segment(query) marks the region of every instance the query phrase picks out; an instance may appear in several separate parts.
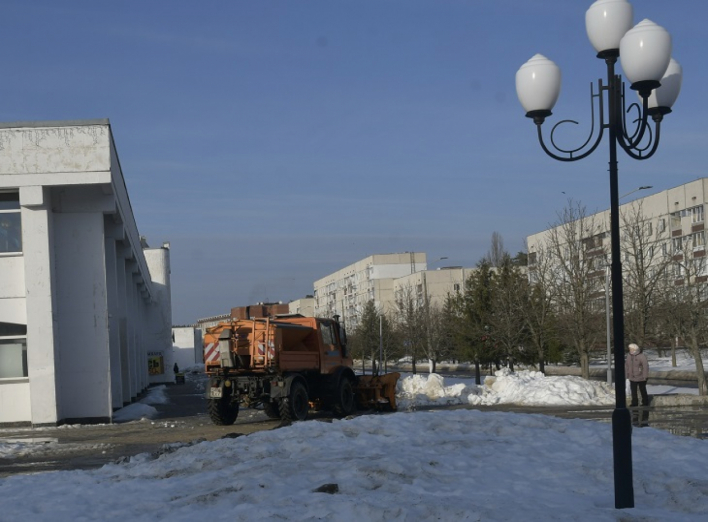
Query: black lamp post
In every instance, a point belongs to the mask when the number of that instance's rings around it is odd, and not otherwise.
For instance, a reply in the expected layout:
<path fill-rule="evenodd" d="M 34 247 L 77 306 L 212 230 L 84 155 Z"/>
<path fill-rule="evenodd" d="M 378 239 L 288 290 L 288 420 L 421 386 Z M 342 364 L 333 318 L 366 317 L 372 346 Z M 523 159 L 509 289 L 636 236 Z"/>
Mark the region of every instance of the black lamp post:
<path fill-rule="evenodd" d="M 536 124 L 540 145 L 551 158 L 562 161 L 577 161 L 589 155 L 600 145 L 605 129 L 609 135 L 609 161 L 611 212 L 611 266 L 614 343 L 616 405 L 612 418 L 615 505 L 617 509 L 634 507 L 632 466 L 631 417 L 626 405 L 624 353 L 624 322 L 620 238 L 617 145 L 631 158 L 641 160 L 648 159 L 656 152 L 659 142 L 661 120 L 670 112 L 681 86 L 681 67 L 671 56 L 671 35 L 661 27 L 646 19 L 632 28 L 633 8 L 626 0 L 596 0 L 586 12 L 586 28 L 589 39 L 607 68 L 607 84 L 599 78 L 597 94 L 591 83 L 591 101 L 592 123 L 590 133 L 585 143 L 575 149 L 562 149 L 555 143 L 554 134 L 559 125 L 567 122 L 578 124 L 572 120 L 563 120 L 554 125 L 550 134 L 551 151 L 544 141 L 541 126 L 551 112 L 560 92 L 560 71 L 556 64 L 538 53 L 521 67 L 516 75 L 517 94 L 526 114 Z M 624 85 L 620 76 L 615 74 L 615 65 L 620 56 L 625 75 L 640 98 L 640 103 L 627 103 Z M 599 126 L 595 137 L 595 100 L 598 104 Z M 634 111 L 637 116 L 628 126 L 626 114 Z M 654 123 L 652 130 L 649 115 Z"/>

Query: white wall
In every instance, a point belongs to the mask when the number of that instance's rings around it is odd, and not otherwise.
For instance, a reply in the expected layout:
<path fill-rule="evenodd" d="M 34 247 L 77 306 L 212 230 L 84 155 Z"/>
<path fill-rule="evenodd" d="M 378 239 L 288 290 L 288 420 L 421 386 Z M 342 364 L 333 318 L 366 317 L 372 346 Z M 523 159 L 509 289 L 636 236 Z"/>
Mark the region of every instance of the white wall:
<path fill-rule="evenodd" d="M 58 393 L 55 366 L 57 358 L 55 333 L 57 324 L 55 294 L 55 276 L 52 202 L 49 190 L 41 187 L 30 186 L 20 188 L 20 201 L 22 209 L 23 249 L 23 256 L 25 264 L 25 282 L 27 325 L 27 354 L 29 379 L 31 384 L 27 400 L 31 402 L 30 414 L 31 422 L 36 425 L 53 424 L 59 420 L 58 409 Z"/>
<path fill-rule="evenodd" d="M 31 417 L 30 390 L 30 385 L 28 381 L 23 382 L 3 382 L 0 386 L 0 423 L 8 423 L 31 422 Z"/>
<path fill-rule="evenodd" d="M 181 372 L 189 367 L 203 363 L 201 330 L 190 327 L 174 327 L 172 331 L 174 341 L 172 347 L 174 360 L 179 366 Z"/>
<path fill-rule="evenodd" d="M 173 367 L 175 362 L 171 340 L 172 334 L 171 321 L 172 317 L 171 310 L 170 267 L 169 245 L 165 244 L 162 248 L 149 248 L 144 250 L 145 259 L 152 279 L 153 300 L 149 309 L 149 326 L 147 334 L 147 342 L 148 352 L 158 353 L 162 354 L 164 365 L 164 374 L 149 376 L 149 383 L 159 383 L 174 382 L 175 378 Z"/>
<path fill-rule="evenodd" d="M 137 398 L 150 382 L 147 369 L 147 351 L 156 346 L 171 354 L 171 296 L 169 280 L 169 256 L 163 252 L 148 270 L 108 120 L 96 120 L 87 122 L 0 124 L 0 189 L 19 190 L 23 239 L 23 253 L 0 256 L 0 314 L 5 321 L 27 324 L 27 349 L 28 377 L 0 381 L 0 422 L 28 422 L 34 425 L 53 424 L 69 419 L 111 420 L 113 410 Z"/>
<path fill-rule="evenodd" d="M 61 354 L 57 366 L 58 382 L 60 390 L 60 417 L 64 419 L 93 418 L 111 418 L 112 408 L 110 399 L 108 313 L 103 215 L 98 213 L 60 213 L 54 215 L 54 226 L 57 307 L 57 347 Z"/>

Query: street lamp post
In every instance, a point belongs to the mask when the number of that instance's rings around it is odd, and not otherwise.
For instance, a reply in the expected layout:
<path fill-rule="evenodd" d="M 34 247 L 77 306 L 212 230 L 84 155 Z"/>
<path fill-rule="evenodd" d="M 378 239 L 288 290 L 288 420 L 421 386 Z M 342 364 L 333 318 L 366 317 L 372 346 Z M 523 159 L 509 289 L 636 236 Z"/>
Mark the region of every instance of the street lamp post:
<path fill-rule="evenodd" d="M 617 509 L 634 507 L 632 467 L 631 418 L 626 403 L 624 355 L 624 322 L 620 238 L 617 145 L 631 158 L 641 160 L 648 159 L 656 152 L 660 137 L 660 124 L 678 96 L 681 83 L 681 66 L 671 58 L 671 37 L 667 31 L 647 19 L 633 27 L 633 8 L 627 0 L 596 0 L 586 12 L 586 31 L 598 57 L 606 62 L 607 82 L 598 79 L 598 92 L 591 86 L 591 101 L 592 123 L 590 133 L 585 143 L 575 149 L 561 149 L 554 140 L 555 131 L 563 122 L 578 123 L 572 120 L 563 120 L 553 126 L 550 133 L 550 149 L 543 139 L 542 126 L 558 98 L 561 80 L 560 69 L 554 63 L 538 53 L 523 65 L 516 74 L 517 94 L 527 116 L 535 122 L 540 146 L 551 157 L 560 161 L 575 161 L 587 157 L 598 147 L 606 129 L 609 138 L 610 222 L 612 257 L 611 261 L 616 403 L 612 418 L 615 505 Z M 615 65 L 620 56 L 624 74 L 640 97 L 640 103 L 627 103 L 623 79 L 615 73 Z M 595 101 L 598 101 L 599 127 L 595 137 Z M 638 117 L 629 126 L 626 115 L 635 110 Z M 648 117 L 654 121 L 653 129 Z"/>

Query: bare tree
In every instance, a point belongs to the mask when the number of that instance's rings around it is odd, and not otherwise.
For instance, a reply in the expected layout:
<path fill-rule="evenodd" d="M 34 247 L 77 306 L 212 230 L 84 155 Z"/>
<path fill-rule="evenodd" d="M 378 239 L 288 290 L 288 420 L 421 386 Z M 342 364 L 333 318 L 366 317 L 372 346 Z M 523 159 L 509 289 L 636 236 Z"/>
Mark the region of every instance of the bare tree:
<path fill-rule="evenodd" d="M 504 248 L 503 239 L 500 233 L 495 231 L 492 235 L 490 249 L 482 260 L 493 267 L 500 267 L 506 257 L 508 257 L 508 254 Z"/>
<path fill-rule="evenodd" d="M 669 233 L 660 229 L 654 230 L 652 220 L 644 215 L 641 201 L 633 203 L 621 216 L 623 235 L 622 239 L 623 261 L 625 325 L 627 337 L 632 339 L 641 346 L 654 345 L 661 347 L 663 339 L 659 328 L 661 323 L 658 313 L 661 300 L 665 269 L 671 262 L 671 257 L 665 253 Z"/>
<path fill-rule="evenodd" d="M 409 285 L 402 289 L 396 299 L 396 328 L 403 346 L 404 353 L 411 358 L 412 372 L 417 374 L 417 363 L 421 356 L 425 354 L 426 340 L 425 324 L 421 317 L 424 305 L 415 293 L 413 288 Z"/>
<path fill-rule="evenodd" d="M 588 216 L 585 207 L 569 199 L 568 205 L 558 214 L 558 221 L 551 229 L 547 249 L 554 257 L 555 272 L 553 276 L 554 293 L 558 315 L 558 322 L 561 332 L 574 347 L 579 357 L 582 378 L 589 379 L 590 353 L 602 338 L 604 319 L 604 297 L 603 288 L 606 253 L 603 244 L 604 234 L 598 234 L 593 218 Z"/>
<path fill-rule="evenodd" d="M 696 257 L 689 253 L 690 245 L 682 244 L 676 242 L 671 270 L 664 270 L 668 278 L 674 284 L 667 287 L 671 290 L 666 292 L 667 300 L 665 311 L 666 316 L 676 335 L 684 338 L 695 361 L 699 395 L 708 395 L 708 387 L 700 348 L 708 342 L 708 269 L 705 256 L 701 257 Z M 691 239 L 687 238 L 675 238 L 684 241 Z"/>
<path fill-rule="evenodd" d="M 554 327 L 553 316 L 553 306 L 556 301 L 555 291 L 558 286 L 553 284 L 553 273 L 552 256 L 548 254 L 543 245 L 539 245 L 534 252 L 528 253 L 528 277 L 523 284 L 523 294 L 525 303 L 521 310 L 528 333 L 529 340 L 536 352 L 540 371 L 545 373 L 546 352 L 551 341 L 558 337 Z"/>
<path fill-rule="evenodd" d="M 425 338 L 425 354 L 431 364 L 431 372 L 435 373 L 437 368 L 437 364 L 451 357 L 454 350 L 454 343 L 451 337 L 451 332 L 446 329 L 449 327 L 444 311 L 438 306 L 430 304 L 430 300 L 428 297 L 425 307 L 421 312 L 421 318 L 424 323 Z"/>

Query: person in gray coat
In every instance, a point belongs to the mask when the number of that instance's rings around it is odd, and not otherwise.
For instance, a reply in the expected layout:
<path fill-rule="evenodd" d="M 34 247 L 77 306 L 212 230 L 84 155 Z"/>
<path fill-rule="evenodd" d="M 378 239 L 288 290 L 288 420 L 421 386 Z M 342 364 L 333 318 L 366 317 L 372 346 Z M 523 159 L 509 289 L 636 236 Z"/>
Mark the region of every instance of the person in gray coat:
<path fill-rule="evenodd" d="M 649 401 L 646 387 L 648 378 L 649 367 L 647 358 L 640 348 L 637 344 L 629 344 L 629 353 L 625 361 L 626 375 L 630 382 L 631 396 L 631 406 L 634 407 L 638 406 L 638 388 L 642 398 L 642 406 L 648 406 Z"/>

